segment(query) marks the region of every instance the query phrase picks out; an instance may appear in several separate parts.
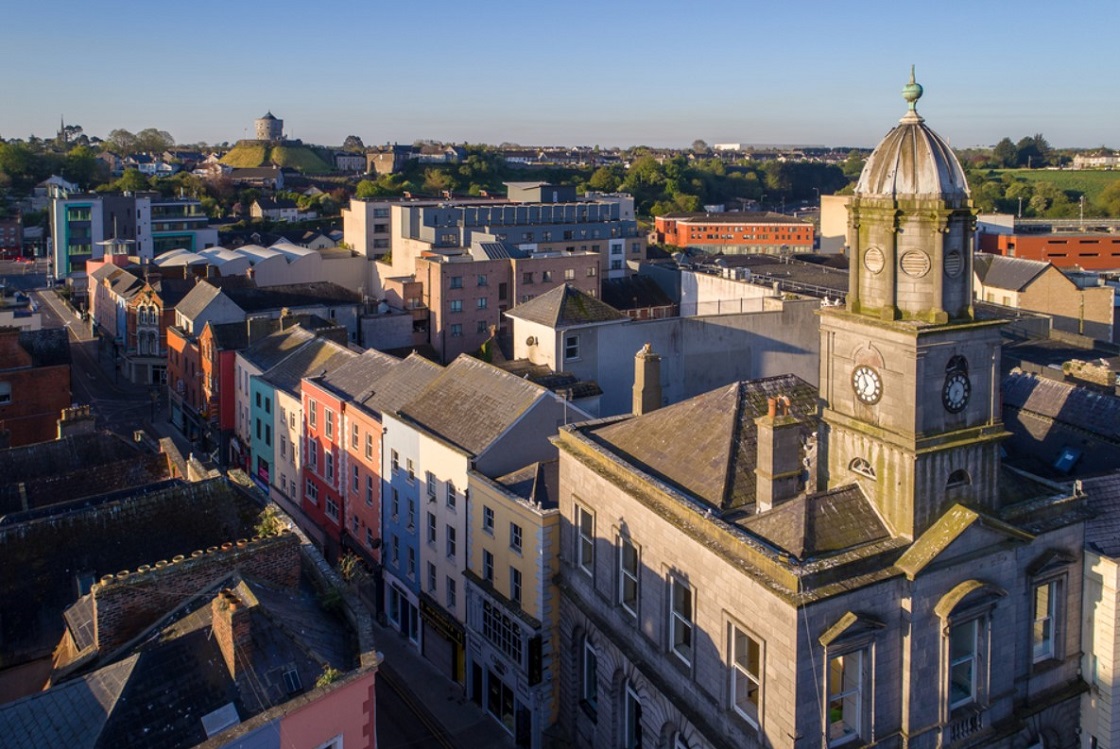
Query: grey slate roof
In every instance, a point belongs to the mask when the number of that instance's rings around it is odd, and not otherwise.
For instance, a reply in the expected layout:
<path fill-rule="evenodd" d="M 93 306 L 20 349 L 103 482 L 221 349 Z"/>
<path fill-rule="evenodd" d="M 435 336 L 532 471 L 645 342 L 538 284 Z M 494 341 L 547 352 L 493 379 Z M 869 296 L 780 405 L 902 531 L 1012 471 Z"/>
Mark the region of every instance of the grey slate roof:
<path fill-rule="evenodd" d="M 571 286 L 564 284 L 514 308 L 505 314 L 509 316 L 559 329 L 581 325 L 626 320 L 627 316 L 599 300 Z"/>
<path fill-rule="evenodd" d="M 226 294 L 238 307 L 247 312 L 321 305 L 358 304 L 361 300 L 360 295 L 332 282 L 312 282 L 314 283 L 293 284 L 264 287 L 247 286 L 223 289 Z"/>
<path fill-rule="evenodd" d="M 1021 372 L 1012 372 L 1002 380 L 1002 397 L 1004 406 L 1023 410 L 1074 426 L 1079 430 L 1115 439 L 1120 437 L 1120 398 L 1109 394 Z"/>
<path fill-rule="evenodd" d="M 184 297 L 176 307 L 176 311 L 188 319 L 193 319 L 199 316 L 220 293 L 221 289 L 205 280 L 200 280 Z"/>
<path fill-rule="evenodd" d="M 21 331 L 19 335 L 19 344 L 30 354 L 32 361 L 32 366 L 37 367 L 64 365 L 70 364 L 71 356 L 67 328 L 43 328 L 35 331 Z"/>
<path fill-rule="evenodd" d="M 400 359 L 370 348 L 360 355 L 345 361 L 318 379 L 318 383 L 349 400 L 357 402 L 359 397 L 367 395 L 371 390 L 374 382 L 387 374 L 396 366 L 402 363 Z"/>
<path fill-rule="evenodd" d="M 114 435 L 101 432 L 68 436 L 62 439 L 0 451 L 0 516 L 155 483 L 170 478 L 170 467 L 166 455 L 139 452 L 135 446 Z"/>
<path fill-rule="evenodd" d="M 256 367 L 262 372 L 267 372 L 300 347 L 315 337 L 314 333 L 297 326 L 277 331 L 256 341 L 241 351 L 241 356 Z"/>
<path fill-rule="evenodd" d="M 40 749 L 65 746 L 69 749 L 96 749 L 100 735 L 112 711 L 118 702 L 139 659 L 139 654 L 133 656 L 81 678 L 70 681 L 43 692 L 0 706 L 0 733 L 7 749 Z"/>
<path fill-rule="evenodd" d="M 747 517 L 738 524 L 800 560 L 822 557 L 877 541 L 890 538 L 890 533 L 858 486 L 851 485 L 824 492 L 797 497 L 765 513 Z"/>
<path fill-rule="evenodd" d="M 407 403 L 415 398 L 443 372 L 443 367 L 418 354 L 413 353 L 375 381 L 371 386 L 372 393 L 360 397 L 356 400 L 364 407 L 380 414 L 387 413 L 395 413 Z"/>
<path fill-rule="evenodd" d="M 276 389 L 295 394 L 300 389 L 300 382 L 303 378 L 328 372 L 347 361 L 359 357 L 357 353 L 331 340 L 313 336 L 310 340 L 274 366 L 262 374 L 262 379 L 273 385 Z"/>
<path fill-rule="evenodd" d="M 804 431 L 815 431 L 817 390 L 793 374 L 735 383 L 648 413 L 588 430 L 593 439 L 641 469 L 674 485 L 721 510 L 728 510 L 754 503 L 756 495 L 757 429 L 754 419 L 768 412 L 768 398 L 785 395 L 791 399 L 791 414 L 805 419 Z"/>
<path fill-rule="evenodd" d="M 460 355 L 426 388 L 414 399 L 402 407 L 399 412 L 402 417 L 475 456 L 482 454 L 489 446 L 532 406 L 548 393 L 546 389 L 511 375 L 489 364 L 465 355 Z"/>
<path fill-rule="evenodd" d="M 559 491 L 559 460 L 551 460 L 533 463 L 496 479 L 496 483 L 501 484 L 511 493 L 531 503 L 538 504 L 543 509 L 553 509 L 558 507 Z"/>
<path fill-rule="evenodd" d="M 974 253 L 973 271 L 983 285 L 1014 291 L 1022 291 L 1033 281 L 1050 267 L 1050 263 L 1026 259 L 1008 257 L 987 253 Z"/>
<path fill-rule="evenodd" d="M 1087 545 L 1111 557 L 1120 557 L 1120 471 L 1106 475 L 1082 480 L 1082 488 L 1086 495 L 1089 506 L 1095 516 L 1085 527 Z"/>

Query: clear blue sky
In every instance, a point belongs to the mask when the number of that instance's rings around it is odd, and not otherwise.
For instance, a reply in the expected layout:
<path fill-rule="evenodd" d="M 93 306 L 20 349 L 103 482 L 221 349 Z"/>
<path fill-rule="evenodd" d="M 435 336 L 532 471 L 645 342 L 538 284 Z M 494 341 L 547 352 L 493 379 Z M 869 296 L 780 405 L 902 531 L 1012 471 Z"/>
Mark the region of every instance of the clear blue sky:
<path fill-rule="evenodd" d="M 315 143 L 338 144 L 350 133 L 370 144 L 423 139 L 493 143 L 686 146 L 694 141 L 873 146 L 906 110 L 900 92 L 913 62 L 926 93 L 918 107 L 931 126 L 956 146 L 987 145 L 1040 132 L 1055 146 L 1120 146 L 1119 3 L 1115 0 L 1050 2 L 855 0 L 704 1 L 632 0 L 467 0 L 268 2 L 140 2 L 136 0 L 11 2 L 0 31 L 0 137 L 53 136 L 61 116 L 103 138 L 112 128 L 168 130 L 179 142 L 218 142 L 251 136 L 253 120 L 269 110 L 285 120 L 287 135 Z"/>

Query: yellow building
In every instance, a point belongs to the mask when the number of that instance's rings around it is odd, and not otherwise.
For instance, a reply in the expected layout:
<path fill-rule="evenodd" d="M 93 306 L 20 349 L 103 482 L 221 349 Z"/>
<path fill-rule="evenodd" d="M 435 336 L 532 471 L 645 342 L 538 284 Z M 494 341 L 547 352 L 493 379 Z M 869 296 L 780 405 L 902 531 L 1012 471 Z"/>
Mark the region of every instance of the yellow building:
<path fill-rule="evenodd" d="M 518 746 L 540 748 L 543 730 L 555 722 L 556 703 L 554 669 L 559 602 L 553 579 L 557 572 L 560 517 L 557 504 L 558 462 L 537 462 L 492 481 L 478 472 L 469 473 L 469 549 L 466 579 L 468 695 L 513 735 Z"/>

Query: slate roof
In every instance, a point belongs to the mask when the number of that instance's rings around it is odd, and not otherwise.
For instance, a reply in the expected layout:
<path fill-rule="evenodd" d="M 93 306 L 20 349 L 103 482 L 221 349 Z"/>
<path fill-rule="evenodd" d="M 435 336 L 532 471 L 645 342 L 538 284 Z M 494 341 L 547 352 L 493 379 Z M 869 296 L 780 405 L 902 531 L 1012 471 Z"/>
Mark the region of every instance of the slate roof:
<path fill-rule="evenodd" d="M 519 377 L 525 378 L 554 392 L 575 399 L 602 395 L 603 391 L 599 384 L 592 380 L 582 380 L 573 373 L 565 371 L 555 372 L 546 365 L 533 363 L 527 359 L 495 361 L 494 365 Z"/>
<path fill-rule="evenodd" d="M 618 310 L 641 309 L 655 307 L 666 307 L 671 306 L 675 303 L 657 284 L 653 279 L 647 276 L 634 275 L 622 278 L 604 279 L 601 293 L 603 302 Z"/>
<path fill-rule="evenodd" d="M 401 416 L 473 455 L 480 455 L 519 418 L 548 392 L 544 388 L 511 375 L 496 367 L 466 355 L 460 355 L 414 399 L 398 410 Z"/>
<path fill-rule="evenodd" d="M 99 432 L 66 437 L 62 439 L 0 451 L 0 516 L 35 509 L 154 483 L 170 478 L 170 469 L 166 455 L 139 452 L 134 446 L 111 434 Z"/>
<path fill-rule="evenodd" d="M 243 358 L 263 372 L 267 372 L 300 347 L 315 337 L 314 333 L 297 326 L 277 331 L 254 342 L 240 352 Z"/>
<path fill-rule="evenodd" d="M 70 681 L 43 692 L 0 706 L 0 733 L 9 749 L 42 749 L 48 747 L 66 747 L 70 749 L 96 749 L 98 738 L 112 711 L 118 702 L 139 659 L 139 654 L 80 678 Z"/>
<path fill-rule="evenodd" d="M 1012 372 L 1002 380 L 1002 400 L 1004 406 L 1023 410 L 1075 426 L 1080 430 L 1115 439 L 1120 438 L 1120 397 L 1022 372 Z"/>
<path fill-rule="evenodd" d="M 1111 557 L 1120 557 L 1120 471 L 1109 474 L 1082 480 L 1082 488 L 1085 493 L 1089 507 L 1095 516 L 1085 527 L 1086 542 L 1089 547 Z"/>
<path fill-rule="evenodd" d="M 627 316 L 599 300 L 565 283 L 505 313 L 509 316 L 559 329 L 589 324 L 627 320 Z"/>
<path fill-rule="evenodd" d="M 796 497 L 763 514 L 753 515 L 741 520 L 738 524 L 800 560 L 823 557 L 870 543 L 891 538 L 890 533 L 869 501 L 857 485 L 850 485 L 824 492 Z"/>
<path fill-rule="evenodd" d="M 173 278 L 162 278 L 157 282 L 155 287 L 158 291 L 159 297 L 165 309 L 171 309 L 177 307 L 180 301 L 184 299 L 196 285 L 193 280 Z"/>
<path fill-rule="evenodd" d="M 539 505 L 543 509 L 554 509 L 558 507 L 559 491 L 559 460 L 552 460 L 533 463 L 496 479 L 496 483 L 501 484 L 506 490 L 528 502 Z"/>
<path fill-rule="evenodd" d="M 345 399 L 357 402 L 360 396 L 366 396 L 371 390 L 374 382 L 388 373 L 403 361 L 397 358 L 373 349 L 369 349 L 360 355 L 343 362 L 316 380 L 317 383 L 340 395 Z"/>
<path fill-rule="evenodd" d="M 68 333 L 66 328 L 43 328 L 36 331 L 22 330 L 19 335 L 19 343 L 31 356 L 33 367 L 41 367 L 63 365 L 69 365 L 71 361 Z"/>
<path fill-rule="evenodd" d="M 358 304 L 361 300 L 360 295 L 332 282 L 315 282 L 264 287 L 238 287 L 224 289 L 224 293 L 240 308 L 247 312 L 318 305 L 349 304 Z"/>
<path fill-rule="evenodd" d="M 239 351 L 249 346 L 249 333 L 247 324 L 235 322 L 215 324 L 209 321 L 206 326 L 211 328 L 214 344 L 218 350 L 230 350 Z"/>
<path fill-rule="evenodd" d="M 194 319 L 200 315 L 222 291 L 219 287 L 213 284 L 209 278 L 197 282 L 176 307 L 176 311 L 188 319 Z"/>
<path fill-rule="evenodd" d="M 395 413 L 407 403 L 415 398 L 443 373 L 443 367 L 418 354 L 413 353 L 375 381 L 370 388 L 372 392 L 359 397 L 356 401 L 366 408 L 379 413 Z"/>
<path fill-rule="evenodd" d="M 230 579 L 226 590 L 248 607 L 250 635 L 253 646 L 241 678 L 231 678 L 213 629 L 212 595 L 192 597 L 162 626 L 121 661 L 0 708 L 0 736 L 4 736 L 4 746 L 16 749 L 61 746 L 69 747 L 155 749 L 176 749 L 194 746 L 208 740 L 202 718 L 230 703 L 243 721 L 313 688 L 325 662 L 344 672 L 356 666 L 348 630 L 341 620 L 322 610 L 313 590 L 306 583 L 296 590 L 281 590 L 247 580 Z M 297 672 L 301 689 L 289 694 L 283 673 L 292 668 Z"/>
<path fill-rule="evenodd" d="M 804 417 L 806 434 L 815 430 L 818 418 L 816 412 L 817 390 L 793 374 L 735 383 L 645 414 L 588 430 L 593 439 L 641 469 L 670 483 L 723 511 L 754 503 L 756 495 L 757 429 L 754 419 L 767 413 L 769 397 L 788 396 L 791 401 L 790 415 Z"/>
<path fill-rule="evenodd" d="M 983 285 L 1017 292 L 1022 291 L 1033 281 L 1050 267 L 1051 263 L 1019 258 L 1013 258 L 987 253 L 975 253 L 973 263 L 974 273 Z"/>
<path fill-rule="evenodd" d="M 792 258 L 769 255 L 718 255 L 714 256 L 698 256 L 691 258 L 697 264 L 717 267 L 746 268 L 754 275 L 765 281 L 780 281 L 794 286 L 803 285 L 818 287 L 842 295 L 848 293 L 849 283 L 849 272 L 845 269 L 840 269 L 817 263 L 806 262 Z"/>
<path fill-rule="evenodd" d="M 330 371 L 347 361 L 359 357 L 357 353 L 331 340 L 313 336 L 309 341 L 271 368 L 262 374 L 261 379 L 271 384 L 278 390 L 290 393 L 298 392 L 302 378 Z"/>

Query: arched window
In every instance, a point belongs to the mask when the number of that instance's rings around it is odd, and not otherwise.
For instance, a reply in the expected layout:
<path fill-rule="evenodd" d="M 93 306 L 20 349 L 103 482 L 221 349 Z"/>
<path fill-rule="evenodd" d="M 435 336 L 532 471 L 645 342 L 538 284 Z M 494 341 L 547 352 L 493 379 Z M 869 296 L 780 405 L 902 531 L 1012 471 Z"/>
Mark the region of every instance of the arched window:
<path fill-rule="evenodd" d="M 878 479 L 874 469 L 866 459 L 857 457 L 850 462 L 848 467 L 850 471 L 874 480 Z"/>
<path fill-rule="evenodd" d="M 641 699 L 636 687 L 628 678 L 625 683 L 622 696 L 623 700 L 623 739 L 622 746 L 626 749 L 640 749 L 643 745 L 642 739 L 643 735 L 642 726 L 642 710 Z"/>
<path fill-rule="evenodd" d="M 958 469 L 951 472 L 946 483 L 946 488 L 951 489 L 971 485 L 971 478 L 966 469 Z"/>

